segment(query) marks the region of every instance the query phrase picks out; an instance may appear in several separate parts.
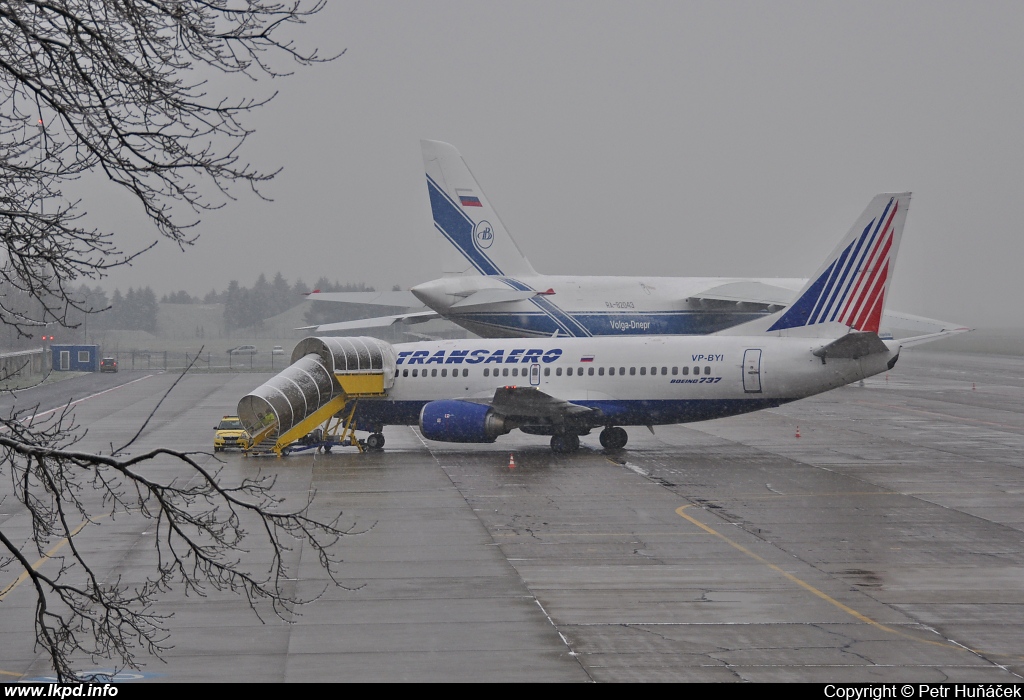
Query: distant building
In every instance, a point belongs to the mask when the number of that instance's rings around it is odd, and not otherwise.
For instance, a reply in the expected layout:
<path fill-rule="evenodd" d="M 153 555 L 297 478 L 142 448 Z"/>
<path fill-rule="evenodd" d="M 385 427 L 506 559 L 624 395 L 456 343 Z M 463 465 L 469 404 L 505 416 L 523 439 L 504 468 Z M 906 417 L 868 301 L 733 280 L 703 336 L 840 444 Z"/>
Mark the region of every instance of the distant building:
<path fill-rule="evenodd" d="M 44 347 L 30 350 L 14 352 L 0 353 L 0 380 L 5 380 L 17 377 L 25 377 L 43 374 L 46 352 Z"/>
<path fill-rule="evenodd" d="M 98 345 L 55 345 L 50 346 L 52 361 L 52 370 L 57 371 L 68 371 L 91 372 L 98 371 L 100 350 Z"/>

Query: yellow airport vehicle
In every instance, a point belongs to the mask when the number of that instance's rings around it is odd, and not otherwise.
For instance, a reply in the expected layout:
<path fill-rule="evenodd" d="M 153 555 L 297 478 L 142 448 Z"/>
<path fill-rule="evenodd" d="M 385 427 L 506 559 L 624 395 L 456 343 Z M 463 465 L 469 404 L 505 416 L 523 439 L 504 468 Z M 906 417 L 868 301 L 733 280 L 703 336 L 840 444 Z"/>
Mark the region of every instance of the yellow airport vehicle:
<path fill-rule="evenodd" d="M 230 448 L 239 448 L 246 451 L 249 447 L 249 435 L 243 426 L 241 420 L 236 416 L 224 416 L 215 428 L 214 443 L 214 451 L 217 452 Z"/>

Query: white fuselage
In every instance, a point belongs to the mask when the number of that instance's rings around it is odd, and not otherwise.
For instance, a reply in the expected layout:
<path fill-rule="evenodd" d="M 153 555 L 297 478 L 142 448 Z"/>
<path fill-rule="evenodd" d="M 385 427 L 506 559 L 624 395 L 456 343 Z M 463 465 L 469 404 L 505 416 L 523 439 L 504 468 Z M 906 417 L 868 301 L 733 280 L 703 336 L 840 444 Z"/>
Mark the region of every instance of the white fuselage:
<path fill-rule="evenodd" d="M 590 339 L 562 338 L 504 340 L 453 340 L 393 345 L 397 355 L 394 380 L 390 380 L 386 398 L 362 402 L 359 412 L 378 424 L 413 423 L 420 407 L 429 402 L 456 398 L 489 399 L 500 386 L 534 387 L 558 399 L 601 410 L 601 423 L 609 425 L 650 425 L 696 421 L 748 412 L 817 394 L 885 371 L 900 350 L 897 342 L 885 342 L 889 350 L 857 359 L 828 359 L 826 363 L 811 353 L 829 341 L 819 338 L 763 336 L 658 336 Z"/>
<path fill-rule="evenodd" d="M 484 276 L 457 276 L 441 278 L 413 287 L 410 291 L 427 306 L 460 325 L 484 337 L 550 336 L 556 332 L 565 337 L 701 334 L 711 333 L 763 315 L 777 307 L 769 305 L 698 298 L 698 294 L 724 285 L 746 283 L 762 284 L 777 290 L 790 290 L 793 297 L 806 280 L 791 278 L 743 279 L 739 278 L 578 276 L 537 275 L 512 277 Z M 456 306 L 470 294 L 483 289 L 553 291 L 529 299 L 485 306 Z M 791 297 L 776 300 L 779 307 L 787 304 Z"/>

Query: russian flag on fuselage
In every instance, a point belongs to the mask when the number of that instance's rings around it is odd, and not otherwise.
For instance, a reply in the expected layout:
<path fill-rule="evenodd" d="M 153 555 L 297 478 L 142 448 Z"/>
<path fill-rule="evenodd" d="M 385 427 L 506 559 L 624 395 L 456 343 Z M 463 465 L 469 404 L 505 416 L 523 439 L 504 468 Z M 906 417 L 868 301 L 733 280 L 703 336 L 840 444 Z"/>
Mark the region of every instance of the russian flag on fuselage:
<path fill-rule="evenodd" d="M 897 250 L 910 198 L 908 194 L 877 196 L 861 219 L 870 215 L 870 219 L 859 233 L 860 221 L 833 254 L 824 270 L 805 289 L 801 295 L 768 330 L 772 331 L 831 322 L 839 322 L 857 331 L 878 332 L 886 291 L 891 278 L 892 264 Z"/>

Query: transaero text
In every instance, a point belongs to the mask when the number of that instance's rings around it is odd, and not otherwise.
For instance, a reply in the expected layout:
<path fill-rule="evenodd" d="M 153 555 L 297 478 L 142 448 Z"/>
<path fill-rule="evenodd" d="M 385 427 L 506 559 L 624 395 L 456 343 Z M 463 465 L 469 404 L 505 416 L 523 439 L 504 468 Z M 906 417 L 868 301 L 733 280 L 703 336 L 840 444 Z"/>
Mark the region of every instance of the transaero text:
<path fill-rule="evenodd" d="M 427 350 L 405 351 L 398 353 L 396 365 L 433 364 L 483 364 L 497 363 L 501 364 L 532 363 L 540 362 L 549 363 L 556 361 L 563 353 L 562 349 L 557 348 L 548 350 L 523 348 L 510 350 L 506 356 L 504 349 L 490 350 L 483 349 L 471 350 L 439 350 L 433 353 Z"/>

